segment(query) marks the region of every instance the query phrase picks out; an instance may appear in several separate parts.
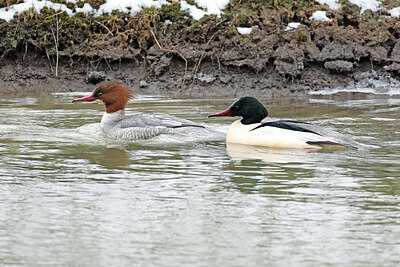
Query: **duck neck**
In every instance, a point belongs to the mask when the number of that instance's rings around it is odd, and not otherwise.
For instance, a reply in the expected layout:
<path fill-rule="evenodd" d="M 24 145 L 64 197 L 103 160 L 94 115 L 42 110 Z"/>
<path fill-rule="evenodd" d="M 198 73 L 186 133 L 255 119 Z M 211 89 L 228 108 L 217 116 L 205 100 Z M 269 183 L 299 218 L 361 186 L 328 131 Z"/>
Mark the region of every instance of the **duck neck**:
<path fill-rule="evenodd" d="M 260 123 L 264 117 L 262 118 L 258 118 L 253 117 L 249 118 L 243 118 L 241 121 L 242 124 L 247 125 L 256 123 Z"/>
<path fill-rule="evenodd" d="M 268 116 L 268 113 L 266 109 L 262 105 L 262 108 L 258 108 L 256 112 L 250 112 L 243 115 L 242 118 L 241 123 L 245 125 L 247 125 L 257 123 L 261 123 L 262 120 Z"/>
<path fill-rule="evenodd" d="M 116 123 L 121 120 L 125 118 L 125 111 L 123 110 L 118 110 L 118 111 L 111 113 L 105 112 L 102 118 L 101 123 L 102 127 L 104 125 L 111 125 Z"/>
<path fill-rule="evenodd" d="M 123 107 L 118 103 L 117 102 L 110 104 L 106 103 L 106 113 L 111 113 L 109 114 L 114 113 L 120 111 L 124 111 L 124 107 Z"/>

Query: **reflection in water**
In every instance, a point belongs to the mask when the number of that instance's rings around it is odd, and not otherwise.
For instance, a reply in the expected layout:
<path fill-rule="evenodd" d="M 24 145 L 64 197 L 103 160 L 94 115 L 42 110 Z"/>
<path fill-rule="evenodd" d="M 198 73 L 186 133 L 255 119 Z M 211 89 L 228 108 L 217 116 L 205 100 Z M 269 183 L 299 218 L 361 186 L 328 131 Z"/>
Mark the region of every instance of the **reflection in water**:
<path fill-rule="evenodd" d="M 226 143 L 226 147 L 227 153 L 233 160 L 243 160 L 258 159 L 263 161 L 267 163 L 310 163 L 316 160 L 317 156 L 315 155 L 316 151 L 295 149 L 273 149 L 261 147 L 230 143 Z"/>
<path fill-rule="evenodd" d="M 272 115 L 279 114 L 279 119 L 295 119 L 319 124 L 353 136 L 360 142 L 379 145 L 379 149 L 362 151 L 350 149 L 310 152 L 299 150 L 276 150 L 225 143 L 225 133 L 233 118 L 226 118 L 211 126 L 221 130 L 218 135 L 201 139 L 195 136 L 184 140 L 164 137 L 138 142 L 118 141 L 105 137 L 98 125 L 105 108 L 101 105 L 72 105 L 69 101 L 82 95 L 55 94 L 38 98 L 0 99 L 0 265 L 101 266 L 167 266 L 186 265 L 261 266 L 266 265 L 289 266 L 358 266 L 399 265 L 398 253 L 400 230 L 398 226 L 400 198 L 399 176 L 400 144 L 397 138 L 400 129 L 398 110 L 399 101 L 393 99 L 339 100 L 312 102 L 303 101 L 265 100 Z M 162 112 L 210 125 L 207 115 L 213 110 L 221 110 L 234 99 L 170 99 L 163 97 L 140 97 L 128 105 L 129 113 L 142 112 Z"/>
<path fill-rule="evenodd" d="M 86 146 L 84 147 L 80 146 L 68 147 L 63 147 L 64 152 L 66 153 L 75 155 L 75 158 L 79 158 L 87 160 L 92 164 L 98 164 L 108 169 L 127 169 L 131 163 L 130 153 L 124 149 L 112 146 L 113 145 L 107 145 L 105 146 L 100 146 L 90 147 Z"/>

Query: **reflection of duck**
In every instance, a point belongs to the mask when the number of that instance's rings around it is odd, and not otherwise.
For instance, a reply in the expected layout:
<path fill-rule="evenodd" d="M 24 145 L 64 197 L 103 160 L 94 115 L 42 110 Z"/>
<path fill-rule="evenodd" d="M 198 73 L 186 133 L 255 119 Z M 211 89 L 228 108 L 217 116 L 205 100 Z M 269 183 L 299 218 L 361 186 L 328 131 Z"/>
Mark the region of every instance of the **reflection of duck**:
<path fill-rule="evenodd" d="M 257 146 L 252 146 L 240 144 L 230 143 L 226 143 L 226 147 L 227 153 L 230 156 L 232 160 L 239 160 L 237 161 L 246 160 L 261 160 L 267 163 L 298 163 L 313 162 L 314 160 L 313 153 L 308 153 L 304 150 L 288 149 L 273 149 Z"/>
<path fill-rule="evenodd" d="M 122 147 L 113 147 L 108 145 L 106 146 L 91 146 L 89 150 L 87 146 L 80 146 L 62 147 L 66 152 L 74 155 L 74 158 L 78 158 L 86 160 L 92 164 L 97 164 L 102 166 L 110 170 L 117 169 L 129 169 L 129 165 L 132 164 L 131 154 L 127 150 Z"/>
<path fill-rule="evenodd" d="M 303 122 L 288 120 L 273 121 L 261 123 L 268 115 L 267 109 L 255 98 L 251 97 L 242 97 L 231 105 L 228 109 L 220 113 L 211 115 L 208 117 L 225 116 L 240 116 L 243 118 L 232 123 L 228 130 L 227 137 L 227 143 L 234 143 L 247 145 L 262 146 L 273 148 L 294 148 L 317 149 L 328 146 L 342 146 L 356 148 L 369 148 L 367 146 L 357 142 L 339 133 L 323 127 Z"/>
<path fill-rule="evenodd" d="M 100 147 L 100 152 L 93 153 L 89 159 L 90 160 L 94 163 L 99 164 L 109 169 L 127 169 L 128 167 L 132 162 L 130 155 L 126 150 L 120 148 L 112 147 Z"/>
<path fill-rule="evenodd" d="M 74 100 L 73 102 L 82 101 L 90 102 L 98 100 L 102 101 L 106 107 L 106 111 L 103 116 L 101 122 L 101 129 L 109 136 L 118 139 L 136 140 L 143 139 L 148 139 L 162 134 L 181 135 L 191 135 L 195 136 L 199 134 L 211 132 L 209 129 L 202 126 L 191 121 L 166 114 L 159 113 L 145 114 L 138 114 L 129 116 L 125 116 L 125 107 L 130 98 L 134 97 L 134 92 L 127 88 L 116 82 L 106 82 L 100 85 L 90 96 Z"/>

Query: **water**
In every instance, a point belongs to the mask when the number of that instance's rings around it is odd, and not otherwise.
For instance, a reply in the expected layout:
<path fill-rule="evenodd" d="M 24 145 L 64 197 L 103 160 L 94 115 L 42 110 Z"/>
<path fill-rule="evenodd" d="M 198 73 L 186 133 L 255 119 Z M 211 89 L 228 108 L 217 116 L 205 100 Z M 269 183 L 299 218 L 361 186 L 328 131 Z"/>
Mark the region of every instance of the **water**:
<path fill-rule="evenodd" d="M 101 132 L 98 124 L 104 109 L 103 105 L 90 103 L 69 103 L 73 99 L 87 94 L 57 94 L 34 97 L 0 99 L 0 265 L 59 266 L 319 266 L 323 265 L 344 266 L 400 266 L 400 139 L 400 99 L 395 97 L 365 97 L 360 99 L 342 100 L 312 96 L 308 99 L 264 99 L 271 116 L 283 119 L 297 119 L 331 127 L 364 143 L 380 146 L 372 150 L 341 150 L 314 152 L 281 150 L 225 145 L 224 134 L 233 118 L 207 118 L 208 114 L 223 110 L 235 99 L 173 99 L 155 96 L 143 96 L 128 106 L 127 113 L 142 112 L 165 112 L 218 128 L 220 133 L 197 141 L 193 138 L 180 139 L 165 137 L 137 143 L 107 139 Z"/>

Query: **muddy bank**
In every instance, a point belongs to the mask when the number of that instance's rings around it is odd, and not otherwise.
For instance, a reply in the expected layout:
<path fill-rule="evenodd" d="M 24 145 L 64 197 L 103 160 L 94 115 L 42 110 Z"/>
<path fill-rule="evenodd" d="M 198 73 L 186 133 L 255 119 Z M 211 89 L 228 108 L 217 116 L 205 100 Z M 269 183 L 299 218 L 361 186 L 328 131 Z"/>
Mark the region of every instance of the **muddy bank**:
<path fill-rule="evenodd" d="M 185 69 L 185 62 L 178 57 L 165 58 L 165 55 L 158 57 L 150 64 L 154 69 L 150 72 L 148 63 L 122 59 L 118 61 L 100 62 L 94 67 L 88 62 L 74 62 L 71 66 L 71 59 L 64 57 L 60 58 L 56 77 L 54 73 L 54 66 L 50 67 L 49 59 L 42 57 L 31 56 L 8 58 L 3 61 L 0 71 L 0 93 L 4 95 L 21 95 L 38 94 L 49 92 L 92 91 L 99 82 L 109 80 L 118 81 L 141 93 L 148 94 L 157 94 L 181 96 L 239 96 L 248 95 L 273 97 L 305 95 L 309 92 L 325 88 L 332 88 L 349 85 L 367 77 L 364 72 L 374 71 L 373 77 L 386 76 L 399 79 L 400 65 L 390 58 L 388 49 L 380 59 L 373 58 L 376 49 L 367 50 L 363 46 L 364 56 L 344 55 L 338 51 L 336 55 L 324 53 L 314 46 L 315 54 L 308 54 L 306 48 L 300 49 L 291 49 L 286 46 L 282 46 L 271 52 L 269 56 L 265 55 L 265 51 L 253 52 L 240 48 L 232 49 L 220 57 L 204 58 L 196 68 L 196 72 L 191 71 L 193 67 L 193 62 Z M 335 45 L 336 49 L 341 51 L 346 48 Z"/>
<path fill-rule="evenodd" d="M 288 4 L 262 5 L 258 3 L 232 1 L 221 18 L 211 16 L 199 22 L 186 19 L 187 14 L 173 11 L 173 5 L 165 10 L 150 10 L 132 17 L 121 14 L 114 15 L 112 22 L 109 18 L 98 19 L 83 28 L 75 18 L 74 29 L 67 23 L 70 18 L 53 12 L 35 17 L 21 18 L 9 25 L 1 24 L 0 33 L 4 41 L 0 46 L 0 94 L 14 95 L 35 94 L 47 92 L 91 91 L 100 81 L 111 80 L 121 82 L 141 93 L 189 96 L 294 96 L 329 87 L 334 88 L 354 83 L 373 70 L 373 77 L 384 76 L 400 79 L 400 23 L 398 19 L 370 12 L 359 15 L 360 10 L 348 4 L 338 11 L 333 11 L 325 6 L 316 6 L 313 1 L 299 1 L 304 4 L 302 8 Z M 309 18 L 314 11 L 322 8 L 332 18 L 331 22 L 314 21 Z M 60 29 L 60 43 L 54 43 L 54 18 L 59 16 L 56 27 Z M 302 24 L 296 29 L 286 30 L 286 25 L 294 19 Z M 251 34 L 243 35 L 237 31 L 238 26 L 252 28 Z M 41 22 L 39 30 L 28 23 L 35 19 Z M 10 32 L 21 32 L 22 37 L 11 37 Z M 165 20 L 173 20 L 172 24 L 166 24 Z M 39 40 L 41 33 L 46 41 Z"/>

